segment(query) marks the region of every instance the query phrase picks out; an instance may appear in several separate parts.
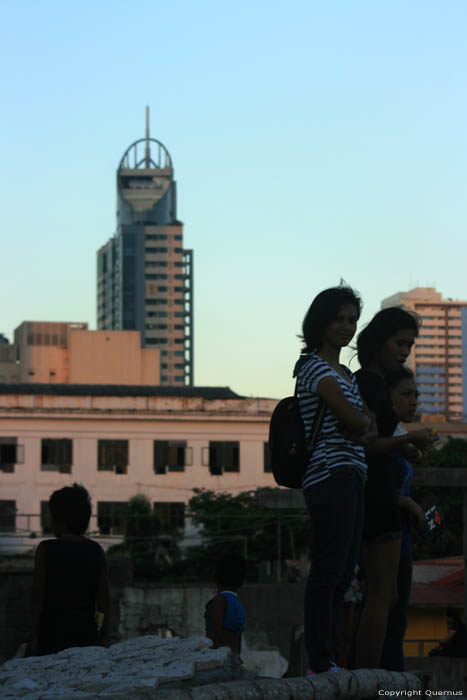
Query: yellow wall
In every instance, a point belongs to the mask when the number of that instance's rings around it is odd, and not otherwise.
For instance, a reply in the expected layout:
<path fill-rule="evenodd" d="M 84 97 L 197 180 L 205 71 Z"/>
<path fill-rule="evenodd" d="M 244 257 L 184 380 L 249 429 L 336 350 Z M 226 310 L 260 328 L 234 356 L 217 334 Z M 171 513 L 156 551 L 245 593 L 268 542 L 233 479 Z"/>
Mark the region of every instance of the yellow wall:
<path fill-rule="evenodd" d="M 427 656 L 430 649 L 436 646 L 440 639 L 445 637 L 448 630 L 444 608 L 409 608 L 408 624 L 405 636 L 404 647 L 404 656 L 418 656 L 422 655 Z M 419 651 L 420 646 L 418 641 L 407 641 L 410 640 L 423 640 L 423 653 Z"/>

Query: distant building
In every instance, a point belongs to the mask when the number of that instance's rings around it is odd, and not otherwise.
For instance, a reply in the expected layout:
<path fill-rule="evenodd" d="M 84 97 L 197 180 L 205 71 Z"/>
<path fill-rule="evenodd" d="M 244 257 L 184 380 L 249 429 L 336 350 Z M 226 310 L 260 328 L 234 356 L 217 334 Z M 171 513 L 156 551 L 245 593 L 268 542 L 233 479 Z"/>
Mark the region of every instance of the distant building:
<path fill-rule="evenodd" d="M 20 372 L 19 363 L 17 358 L 18 352 L 17 346 L 14 344 L 10 344 L 7 338 L 2 334 L 0 334 L 0 382 L 16 382 L 20 380 Z"/>
<path fill-rule="evenodd" d="M 0 376 L 7 375 L 2 370 L 2 353 L 6 350 L 14 357 L 15 376 L 12 371 L 3 381 L 35 383 L 80 384 L 143 385 L 154 386 L 160 384 L 160 355 L 158 349 L 141 348 L 140 335 L 139 331 L 96 331 L 88 330 L 87 323 L 25 321 L 15 331 L 15 345 L 0 345 Z"/>
<path fill-rule="evenodd" d="M 419 405 L 422 415 L 426 417 L 444 416 L 446 420 L 460 421 L 467 415 L 467 301 L 447 300 L 434 288 L 423 288 L 419 287 L 407 292 L 400 292 L 382 301 L 382 309 L 391 306 L 401 306 L 418 314 L 422 320 L 422 327 L 408 362 L 415 373 L 420 394 Z"/>
<path fill-rule="evenodd" d="M 266 443 L 268 439 L 269 419 L 277 400 L 241 397 L 226 387 L 197 387 L 83 386 L 60 384 L 0 384 L 0 532 L 34 532 L 39 535 L 48 533 L 47 501 L 54 490 L 76 482 L 84 484 L 91 494 L 93 507 L 91 530 L 102 535 L 121 535 L 123 531 L 122 509 L 132 496 L 143 492 L 171 524 L 183 527 L 185 508 L 196 487 L 235 494 L 262 486 L 274 486 Z"/>
<path fill-rule="evenodd" d="M 123 155 L 117 171 L 117 233 L 98 250 L 97 309 L 98 328 L 104 330 L 138 330 L 141 334 L 142 346 L 161 349 L 161 383 L 167 385 L 193 385 L 193 251 L 183 248 L 183 224 L 177 218 L 176 184 L 170 154 L 162 143 L 149 137 L 148 110 L 146 116 L 146 136 L 132 144 Z"/>

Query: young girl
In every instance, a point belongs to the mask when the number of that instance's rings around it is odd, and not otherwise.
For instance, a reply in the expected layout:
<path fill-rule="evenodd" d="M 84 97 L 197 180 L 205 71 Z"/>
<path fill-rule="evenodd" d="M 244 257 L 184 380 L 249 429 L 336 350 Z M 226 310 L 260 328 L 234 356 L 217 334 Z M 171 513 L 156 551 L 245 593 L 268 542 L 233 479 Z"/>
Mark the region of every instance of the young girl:
<path fill-rule="evenodd" d="M 240 656 L 242 635 L 245 625 L 245 614 L 242 606 L 237 597 L 237 592 L 244 581 L 246 570 L 246 560 L 239 555 L 232 554 L 223 556 L 218 562 L 216 574 L 217 595 L 207 603 L 204 616 L 205 622 L 206 636 L 213 641 L 213 648 L 228 646 L 235 655 Z"/>
<path fill-rule="evenodd" d="M 108 644 L 108 619 L 109 597 L 105 556 L 101 546 L 84 536 L 89 523 L 91 508 L 89 495 L 85 487 L 76 484 L 54 491 L 49 501 L 49 507 L 55 539 L 42 541 L 36 549 L 33 587 L 33 629 L 28 655 L 49 654 L 71 647 Z"/>
<path fill-rule="evenodd" d="M 382 653 L 381 666 L 387 670 L 404 671 L 403 641 L 407 623 L 408 606 L 410 597 L 412 577 L 412 527 L 422 533 L 427 523 L 424 511 L 410 496 L 410 488 L 413 475 L 413 469 L 402 449 L 392 451 L 394 483 L 399 494 L 398 498 L 401 528 L 401 545 L 397 579 L 397 601 L 389 613 L 385 640 Z M 415 419 L 418 403 L 418 391 L 413 374 L 410 369 L 401 366 L 401 369 L 386 376 L 386 384 L 389 390 L 392 403 L 398 420 L 404 423 L 410 423 Z M 421 452 L 413 446 L 412 460 L 421 456 Z M 403 435 L 406 431 L 398 424 L 394 435 Z"/>
<path fill-rule="evenodd" d="M 369 441 L 366 447 L 368 470 L 365 498 L 365 515 L 361 561 L 367 584 L 367 593 L 356 638 L 356 667 L 380 668 L 382 649 L 385 637 L 389 610 L 397 597 L 396 582 L 400 556 L 400 526 L 398 492 L 392 476 L 393 461 L 391 456 L 392 450 L 413 444 L 421 450 L 436 441 L 428 428 L 393 437 L 394 431 L 398 422 L 385 381 L 386 374 L 400 369 L 407 359 L 418 332 L 419 324 L 416 316 L 398 307 L 390 307 L 379 312 L 358 336 L 357 343 L 358 358 L 362 369 L 355 373 L 363 400 L 376 417 L 378 436 Z"/>
<path fill-rule="evenodd" d="M 351 288 L 342 285 L 322 292 L 313 300 L 303 322 L 304 353 L 295 367 L 300 410 L 308 439 L 321 397 L 326 407 L 322 426 L 318 434 L 307 466 L 302 485 L 312 524 L 311 563 L 305 595 L 305 639 L 309 660 L 309 674 L 337 670 L 336 661 L 339 657 L 340 625 L 344 594 L 352 579 L 359 552 L 363 505 L 363 486 L 366 476 L 366 464 L 364 450 L 361 444 L 370 429 L 372 419 L 362 403 L 354 376 L 339 360 L 340 352 L 353 338 L 361 308 L 361 300 Z"/>

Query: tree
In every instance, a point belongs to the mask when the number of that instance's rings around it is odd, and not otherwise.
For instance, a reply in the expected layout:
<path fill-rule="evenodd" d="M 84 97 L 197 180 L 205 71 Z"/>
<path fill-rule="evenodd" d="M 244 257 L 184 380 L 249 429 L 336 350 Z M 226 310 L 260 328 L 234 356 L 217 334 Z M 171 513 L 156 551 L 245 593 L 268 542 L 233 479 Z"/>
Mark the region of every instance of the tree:
<path fill-rule="evenodd" d="M 196 558 L 198 575 L 213 577 L 216 562 L 220 555 L 230 551 L 245 555 L 249 565 L 249 581 L 256 578 L 258 565 L 263 562 L 298 558 L 303 551 L 308 549 L 310 538 L 310 527 L 307 512 L 290 509 L 278 510 L 258 507 L 255 491 L 244 492 L 234 496 L 228 493 L 217 493 L 203 489 L 194 489 L 194 495 L 189 502 L 189 513 L 193 521 L 201 530 L 204 545 L 187 551 L 187 555 L 192 561 Z"/>

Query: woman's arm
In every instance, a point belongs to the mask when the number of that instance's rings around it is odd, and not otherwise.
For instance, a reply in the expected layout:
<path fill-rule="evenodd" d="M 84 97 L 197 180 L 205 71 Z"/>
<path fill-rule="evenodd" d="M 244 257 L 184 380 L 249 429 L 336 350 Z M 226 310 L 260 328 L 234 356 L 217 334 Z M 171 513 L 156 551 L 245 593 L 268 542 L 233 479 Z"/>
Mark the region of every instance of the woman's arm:
<path fill-rule="evenodd" d="M 349 434 L 361 437 L 367 433 L 371 425 L 371 418 L 363 410 L 359 410 L 352 406 L 345 396 L 345 394 L 334 377 L 326 376 L 320 380 L 317 386 L 317 392 L 323 399 L 333 414 Z"/>
<path fill-rule="evenodd" d="M 100 641 L 102 646 L 109 646 L 109 616 L 110 600 L 107 563 L 104 551 L 101 549 L 102 561 L 98 582 L 96 600 L 97 613 L 103 615 L 102 623 L 100 627 L 99 634 Z"/>
<path fill-rule="evenodd" d="M 33 579 L 32 594 L 32 629 L 31 638 L 28 647 L 27 654 L 32 656 L 38 653 L 39 632 L 41 616 L 44 608 L 46 585 L 46 564 L 45 549 L 42 543 L 36 547 Z"/>
<path fill-rule="evenodd" d="M 419 532 L 423 532 L 426 528 L 427 525 L 426 516 L 423 510 L 411 497 L 404 495 L 399 495 L 398 500 L 399 506 L 407 511 L 411 514 L 414 519 L 415 523 L 415 529 Z"/>
<path fill-rule="evenodd" d="M 368 441 L 367 449 L 368 455 L 388 453 L 396 449 L 400 449 L 411 443 L 416 445 L 419 449 L 423 449 L 429 447 L 439 439 L 437 435 L 433 435 L 428 427 L 423 429 L 408 432 L 403 435 L 395 437 L 376 437 Z"/>
<path fill-rule="evenodd" d="M 212 625 L 210 630 L 207 636 L 213 641 L 213 648 L 217 648 L 223 646 L 223 622 L 227 604 L 224 596 L 217 594 L 214 598 L 208 605 L 209 613 Z"/>

